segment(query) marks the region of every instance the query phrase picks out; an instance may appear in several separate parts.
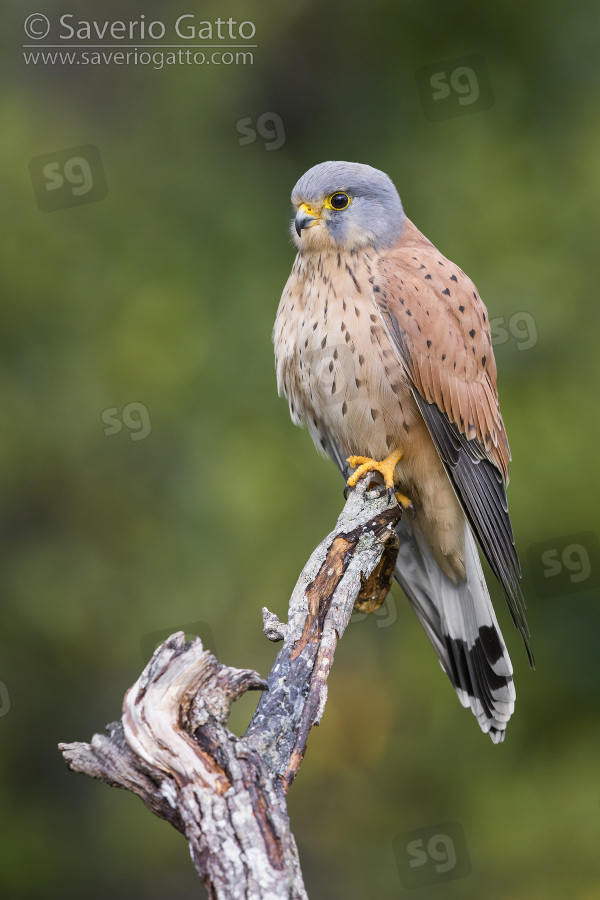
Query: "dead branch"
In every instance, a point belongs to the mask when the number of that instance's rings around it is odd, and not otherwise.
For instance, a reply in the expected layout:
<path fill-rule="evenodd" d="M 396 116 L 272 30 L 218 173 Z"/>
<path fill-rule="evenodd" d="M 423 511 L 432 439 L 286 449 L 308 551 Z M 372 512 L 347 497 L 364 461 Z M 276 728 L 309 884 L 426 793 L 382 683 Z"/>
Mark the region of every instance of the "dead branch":
<path fill-rule="evenodd" d="M 389 589 L 399 545 L 394 529 L 402 509 L 382 491 L 368 491 L 364 480 L 351 493 L 334 529 L 314 551 L 302 572 L 290 600 L 287 625 L 280 623 L 275 615 L 263 608 L 264 634 L 271 640 L 284 642 L 266 683 L 255 671 L 223 666 L 197 639 L 186 645 L 183 632 L 173 635 L 159 647 L 135 684 L 125 695 L 121 722 L 107 726 L 108 735 L 95 734 L 90 743 L 61 743 L 59 747 L 69 768 L 136 793 L 154 814 L 165 819 L 186 836 L 195 866 L 212 899 L 228 900 L 299 900 L 306 897 L 295 841 L 290 829 L 285 797 L 304 756 L 309 730 L 321 720 L 327 696 L 327 679 L 336 647 L 355 607 L 369 613 L 381 605 Z M 239 738 L 226 728 L 231 704 L 247 690 L 264 691 L 246 734 Z"/>

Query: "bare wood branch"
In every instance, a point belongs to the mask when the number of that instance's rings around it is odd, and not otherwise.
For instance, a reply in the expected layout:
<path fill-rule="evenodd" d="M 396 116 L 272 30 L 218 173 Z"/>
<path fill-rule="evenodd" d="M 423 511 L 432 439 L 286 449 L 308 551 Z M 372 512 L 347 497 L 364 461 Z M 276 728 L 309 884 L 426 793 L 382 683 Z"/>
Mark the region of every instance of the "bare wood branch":
<path fill-rule="evenodd" d="M 58 745 L 69 768 L 136 793 L 154 814 L 165 819 L 186 836 L 197 871 L 214 900 L 302 900 L 306 898 L 296 845 L 290 829 L 285 796 L 301 765 L 310 729 L 321 720 L 327 696 L 327 679 L 337 644 L 355 607 L 370 613 L 382 603 L 390 587 L 398 546 L 395 528 L 402 509 L 379 491 L 369 492 L 363 479 L 352 492 L 334 529 L 312 554 L 302 572 L 290 600 L 287 625 L 263 608 L 264 633 L 272 641 L 284 641 L 266 683 L 255 671 L 223 666 L 197 639 L 186 645 L 183 632 L 173 635 L 159 647 L 137 681 L 124 697 L 122 721 L 108 726 L 108 735 L 94 735 L 91 742 Z M 231 704 L 249 689 L 264 691 L 246 734 L 241 739 L 226 728 Z"/>

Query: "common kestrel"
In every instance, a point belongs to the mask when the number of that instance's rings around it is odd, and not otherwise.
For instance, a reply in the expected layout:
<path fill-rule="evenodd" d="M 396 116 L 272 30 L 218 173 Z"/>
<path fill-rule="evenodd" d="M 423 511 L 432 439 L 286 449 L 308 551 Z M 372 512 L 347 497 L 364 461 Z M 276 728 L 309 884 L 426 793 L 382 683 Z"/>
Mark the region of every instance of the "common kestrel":
<path fill-rule="evenodd" d="M 332 457 L 352 487 L 365 470 L 378 471 L 405 508 L 398 530 L 400 549 L 395 575 L 419 618 L 463 706 L 470 706 L 484 732 L 496 743 L 502 741 L 515 701 L 512 667 L 483 576 L 476 540 L 503 588 L 514 621 L 532 660 L 520 583 L 520 571 L 506 499 L 510 450 L 498 403 L 496 369 L 486 308 L 472 282 L 460 268 L 444 257 L 405 215 L 399 195 L 387 174 L 366 165 L 339 161 L 322 163 L 308 170 L 296 184 L 291 197 L 295 213 L 291 232 L 299 250 L 280 301 L 274 329 L 278 387 L 288 400 L 293 422 L 307 426 L 318 450 Z"/>

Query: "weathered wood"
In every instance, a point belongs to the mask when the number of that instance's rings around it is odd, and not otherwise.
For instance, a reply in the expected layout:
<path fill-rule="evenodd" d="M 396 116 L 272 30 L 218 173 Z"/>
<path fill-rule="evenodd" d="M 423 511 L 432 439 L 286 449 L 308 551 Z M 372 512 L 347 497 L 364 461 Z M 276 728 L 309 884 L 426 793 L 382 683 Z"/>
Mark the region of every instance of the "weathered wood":
<path fill-rule="evenodd" d="M 356 605 L 362 612 L 378 608 L 388 591 L 399 546 L 394 529 L 402 509 L 379 491 L 369 493 L 363 480 L 351 494 L 333 532 L 315 549 L 301 574 L 290 600 L 287 625 L 263 608 L 264 634 L 271 640 L 284 642 L 266 683 L 256 672 L 224 666 L 196 639 L 186 645 L 183 632 L 172 635 L 157 650 L 137 681 L 124 697 L 122 721 L 108 726 L 108 735 L 94 735 L 91 742 L 58 745 L 69 768 L 138 794 L 151 811 L 186 835 L 196 869 L 214 900 L 299 900 L 306 897 L 295 841 L 291 832 L 285 797 L 302 761 L 310 729 L 321 720 L 327 696 L 327 679 L 337 644 Z M 240 739 L 226 727 L 231 704 L 247 690 L 264 691 L 246 733 Z"/>

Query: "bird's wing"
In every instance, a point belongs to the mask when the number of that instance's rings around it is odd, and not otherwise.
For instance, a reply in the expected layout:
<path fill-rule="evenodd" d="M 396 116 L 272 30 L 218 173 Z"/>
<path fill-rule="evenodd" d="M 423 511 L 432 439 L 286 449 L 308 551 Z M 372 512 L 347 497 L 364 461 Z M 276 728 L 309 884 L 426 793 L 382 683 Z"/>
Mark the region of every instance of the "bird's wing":
<path fill-rule="evenodd" d="M 496 371 L 487 312 L 473 284 L 463 271 L 441 255 L 410 222 L 399 245 L 379 258 L 377 269 L 371 279 L 374 301 L 380 312 L 402 368 L 412 384 L 413 393 L 453 486 L 489 564 L 503 587 L 513 619 L 522 634 L 531 660 L 520 580 L 520 564 L 516 553 L 506 497 L 510 451 L 498 403 Z"/>

